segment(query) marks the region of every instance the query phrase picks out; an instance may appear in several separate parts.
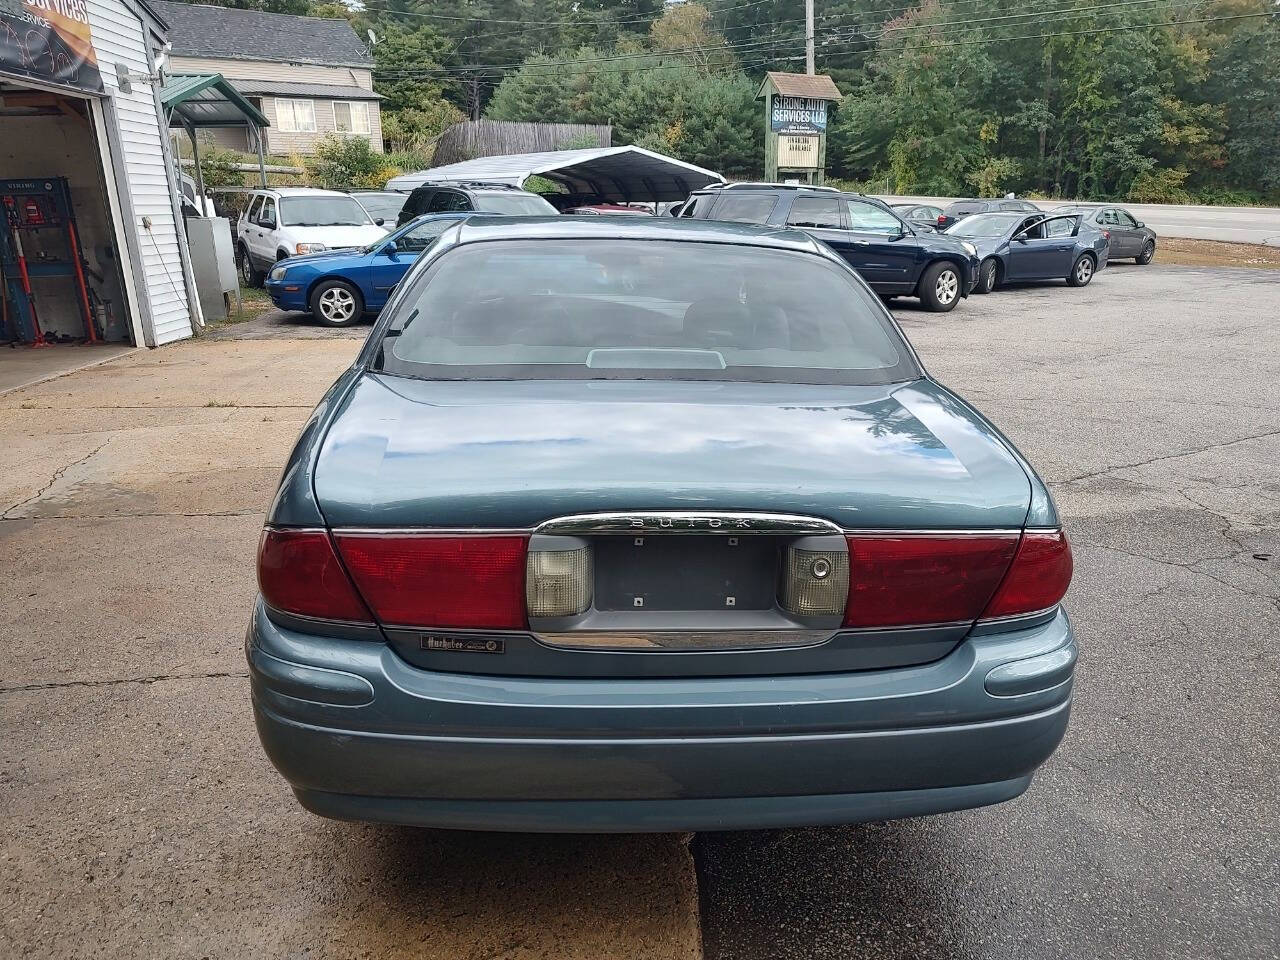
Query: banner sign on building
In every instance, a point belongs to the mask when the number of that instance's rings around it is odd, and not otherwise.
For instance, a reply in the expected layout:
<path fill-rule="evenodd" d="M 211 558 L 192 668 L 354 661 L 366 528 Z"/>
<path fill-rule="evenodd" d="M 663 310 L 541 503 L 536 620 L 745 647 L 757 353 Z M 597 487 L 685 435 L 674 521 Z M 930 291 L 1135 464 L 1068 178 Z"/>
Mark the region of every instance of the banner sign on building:
<path fill-rule="evenodd" d="M 827 100 L 820 99 L 784 96 L 774 93 L 770 100 L 770 127 L 773 132 L 785 135 L 816 135 L 825 133 L 827 126 Z"/>
<path fill-rule="evenodd" d="M 86 0 L 0 0 L 0 73 L 74 87 L 93 92 L 101 92 L 103 88 L 95 51 L 91 39 Z"/>

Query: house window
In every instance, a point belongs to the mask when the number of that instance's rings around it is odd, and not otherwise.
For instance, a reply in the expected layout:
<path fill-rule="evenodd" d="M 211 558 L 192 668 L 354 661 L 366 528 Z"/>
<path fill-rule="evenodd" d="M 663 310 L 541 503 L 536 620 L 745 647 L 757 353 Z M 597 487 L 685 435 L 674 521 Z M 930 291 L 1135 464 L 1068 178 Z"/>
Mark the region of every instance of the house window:
<path fill-rule="evenodd" d="M 333 105 L 335 117 L 335 129 L 340 132 L 348 132 L 368 135 L 370 131 L 370 124 L 368 103 L 360 101 L 335 101 Z"/>
<path fill-rule="evenodd" d="M 314 102 L 309 100 L 276 99 L 277 125 L 281 132 L 316 132 L 316 124 Z"/>

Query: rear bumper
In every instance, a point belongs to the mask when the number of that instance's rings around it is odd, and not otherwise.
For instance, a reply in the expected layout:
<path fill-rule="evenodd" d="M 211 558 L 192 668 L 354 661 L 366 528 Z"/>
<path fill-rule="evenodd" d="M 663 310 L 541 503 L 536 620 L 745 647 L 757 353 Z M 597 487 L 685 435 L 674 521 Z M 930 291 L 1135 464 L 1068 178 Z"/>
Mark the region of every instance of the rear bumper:
<path fill-rule="evenodd" d="M 529 678 L 437 673 L 411 667 L 383 643 L 322 637 L 285 630 L 268 620 L 259 604 L 247 640 L 257 727 L 267 754 L 309 810 L 336 818 L 471 829 L 589 831 L 724 829 L 855 822 L 935 813 L 998 802 L 1019 795 L 1064 736 L 1070 709 L 1075 645 L 1065 613 L 1025 630 L 972 637 L 936 663 L 892 670 L 787 677 L 677 678 L 650 680 Z"/>

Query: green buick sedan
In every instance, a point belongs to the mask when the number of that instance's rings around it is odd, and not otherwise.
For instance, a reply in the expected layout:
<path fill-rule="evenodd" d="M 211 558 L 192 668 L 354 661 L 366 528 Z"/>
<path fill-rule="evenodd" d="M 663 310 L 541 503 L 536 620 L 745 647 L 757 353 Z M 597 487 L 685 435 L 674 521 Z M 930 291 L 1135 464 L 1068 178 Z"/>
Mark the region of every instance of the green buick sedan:
<path fill-rule="evenodd" d="M 939 813 L 1006 801 L 1026 791 L 1067 730 L 1077 646 L 1062 601 L 1073 573 L 1070 549 L 1046 486 L 1010 442 L 973 407 L 931 378 L 883 303 L 834 251 L 803 232 L 708 221 L 606 217 L 482 218 L 451 225 L 397 287 L 357 359 L 320 401 L 291 453 L 259 543 L 257 597 L 246 640 L 256 724 L 266 753 L 308 810 L 333 818 L 488 831 L 682 831 L 845 823 Z"/>

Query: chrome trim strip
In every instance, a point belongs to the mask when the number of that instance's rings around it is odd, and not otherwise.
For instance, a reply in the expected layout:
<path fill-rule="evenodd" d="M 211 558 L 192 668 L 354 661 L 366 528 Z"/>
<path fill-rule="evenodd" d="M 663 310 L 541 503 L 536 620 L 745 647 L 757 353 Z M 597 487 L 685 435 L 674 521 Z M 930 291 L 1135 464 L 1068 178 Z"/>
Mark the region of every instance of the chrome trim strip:
<path fill-rule="evenodd" d="M 952 529 L 896 529 L 854 528 L 841 531 L 847 536 L 880 537 L 927 537 L 931 536 L 946 537 L 977 536 L 1022 536 L 1023 530 L 1016 528 Z"/>
<path fill-rule="evenodd" d="M 534 529 L 539 534 L 636 534 L 647 533 L 687 534 L 842 534 L 841 529 L 829 520 L 808 516 L 751 512 L 687 511 L 636 511 L 632 512 L 610 512 L 564 516 L 547 520 Z"/>
<path fill-rule="evenodd" d="M 1061 528 L 987 528 L 947 529 L 842 528 L 821 518 L 747 513 L 727 514 L 695 513 L 697 517 L 731 517 L 749 520 L 753 518 L 771 518 L 783 521 L 803 521 L 806 526 L 748 529 L 718 528 L 701 530 L 660 527 L 648 532 L 679 533 L 814 533 L 837 533 L 849 536 L 1018 536 L 1025 533 L 1060 533 Z M 642 529 L 630 525 L 617 529 L 569 529 L 560 523 L 597 517 L 620 518 L 637 518 L 676 515 L 653 513 L 619 513 L 612 514 L 573 515 L 551 519 L 535 527 L 505 528 L 433 527 L 335 527 L 328 531 L 336 535 L 369 536 L 513 536 L 537 533 L 633 533 Z M 265 528 L 287 532 L 325 532 L 324 528 L 282 527 L 267 524 Z"/>
<path fill-rule="evenodd" d="M 629 631 L 625 630 L 540 632 L 533 634 L 537 640 L 547 646 L 559 649 L 598 650 L 651 650 L 697 652 L 724 652 L 736 650 L 779 649 L 816 645 L 827 641 L 836 634 L 837 630 L 655 630 Z"/>
<path fill-rule="evenodd" d="M 269 615 L 273 612 L 282 618 L 319 625 L 329 625 L 370 630 L 379 629 L 376 620 L 364 621 L 355 621 L 332 618 L 323 618 L 286 611 L 272 605 L 263 597 L 262 602 Z"/>
<path fill-rule="evenodd" d="M 913 631 L 929 629 L 972 628 L 976 623 L 983 622 L 972 619 L 965 619 L 952 621 L 862 627 L 858 626 L 841 626 L 837 632 L 843 633 L 864 634 L 878 634 Z"/>
<path fill-rule="evenodd" d="M 1015 624 L 1021 621 L 1029 621 L 1041 619 L 1047 619 L 1056 614 L 1062 604 L 1060 602 L 1050 607 L 1031 612 L 1000 617 L 981 618 L 976 621 L 976 625 L 992 625 Z"/>
<path fill-rule="evenodd" d="M 395 528 L 357 527 L 335 527 L 330 531 L 336 536 L 377 537 L 382 536 L 458 537 L 460 536 L 471 537 L 528 536 L 533 532 L 532 528 L 492 528 L 400 527 Z"/>

